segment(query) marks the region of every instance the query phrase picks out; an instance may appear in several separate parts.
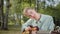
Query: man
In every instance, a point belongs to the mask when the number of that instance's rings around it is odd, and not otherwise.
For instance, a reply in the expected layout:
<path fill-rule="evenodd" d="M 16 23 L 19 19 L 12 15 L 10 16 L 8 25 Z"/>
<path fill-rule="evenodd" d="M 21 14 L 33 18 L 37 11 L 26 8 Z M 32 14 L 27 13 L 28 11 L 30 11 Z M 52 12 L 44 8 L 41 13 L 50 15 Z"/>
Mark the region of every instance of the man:
<path fill-rule="evenodd" d="M 35 9 L 31 8 L 25 8 L 23 12 L 24 15 L 29 17 L 30 18 L 26 23 L 22 25 L 22 31 L 24 30 L 28 30 L 32 29 L 28 26 L 30 25 L 34 26 L 38 26 L 39 30 L 50 31 L 50 32 L 54 30 L 54 24 L 52 16 L 42 14 L 38 13 L 37 12 Z"/>

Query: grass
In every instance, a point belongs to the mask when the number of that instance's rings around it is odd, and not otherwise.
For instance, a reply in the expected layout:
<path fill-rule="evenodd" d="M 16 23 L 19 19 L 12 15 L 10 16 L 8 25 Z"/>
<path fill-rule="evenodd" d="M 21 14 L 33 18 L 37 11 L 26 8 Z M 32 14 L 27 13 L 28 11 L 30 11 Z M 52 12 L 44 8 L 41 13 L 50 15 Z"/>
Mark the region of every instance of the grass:
<path fill-rule="evenodd" d="M 0 34 L 20 34 L 20 31 L 10 31 L 12 30 L 6 31 L 2 30 L 1 32 L 0 30 Z"/>
<path fill-rule="evenodd" d="M 0 34 L 21 34 L 20 31 L 20 26 L 10 26 L 9 25 L 8 30 L 0 30 Z"/>

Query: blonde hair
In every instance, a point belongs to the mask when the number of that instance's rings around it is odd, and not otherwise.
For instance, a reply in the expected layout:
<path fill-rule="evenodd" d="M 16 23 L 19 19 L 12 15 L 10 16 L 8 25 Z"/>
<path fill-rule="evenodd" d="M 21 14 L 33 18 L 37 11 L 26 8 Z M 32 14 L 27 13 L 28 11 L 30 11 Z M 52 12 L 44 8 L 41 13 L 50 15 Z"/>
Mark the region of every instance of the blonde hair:
<path fill-rule="evenodd" d="M 23 14 L 23 15 L 27 15 L 27 11 L 30 9 L 34 9 L 35 8 L 27 7 L 25 9 L 24 7 Z"/>

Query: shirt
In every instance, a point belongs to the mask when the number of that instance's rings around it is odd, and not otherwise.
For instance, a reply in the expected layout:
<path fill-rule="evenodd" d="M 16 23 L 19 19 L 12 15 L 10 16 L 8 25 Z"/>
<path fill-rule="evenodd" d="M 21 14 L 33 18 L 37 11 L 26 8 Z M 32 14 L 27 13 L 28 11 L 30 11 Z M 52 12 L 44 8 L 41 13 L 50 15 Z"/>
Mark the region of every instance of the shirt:
<path fill-rule="evenodd" d="M 39 30 L 50 31 L 54 30 L 54 28 L 55 24 L 54 24 L 52 16 L 41 14 L 41 18 L 37 21 L 33 19 L 29 19 L 27 22 L 22 25 L 22 31 L 27 27 L 30 25 L 34 26 L 38 26 L 39 28 Z"/>

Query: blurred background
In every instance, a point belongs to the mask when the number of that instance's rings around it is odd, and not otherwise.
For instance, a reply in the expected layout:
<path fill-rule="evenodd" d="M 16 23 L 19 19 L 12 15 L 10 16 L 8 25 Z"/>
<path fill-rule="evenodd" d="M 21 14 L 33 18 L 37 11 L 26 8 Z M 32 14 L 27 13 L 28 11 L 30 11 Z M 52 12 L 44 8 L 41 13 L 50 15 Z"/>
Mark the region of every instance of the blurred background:
<path fill-rule="evenodd" d="M 29 18 L 25 16 L 23 16 L 23 9 L 26 7 L 31 7 L 36 9 L 38 13 L 47 14 L 52 16 L 54 20 L 54 22 L 56 26 L 60 26 L 60 0 L 0 0 L 0 34 L 20 34 L 21 30 L 22 23 L 23 25 Z"/>

